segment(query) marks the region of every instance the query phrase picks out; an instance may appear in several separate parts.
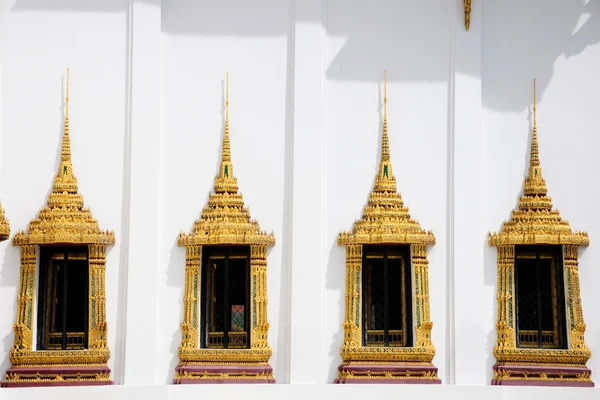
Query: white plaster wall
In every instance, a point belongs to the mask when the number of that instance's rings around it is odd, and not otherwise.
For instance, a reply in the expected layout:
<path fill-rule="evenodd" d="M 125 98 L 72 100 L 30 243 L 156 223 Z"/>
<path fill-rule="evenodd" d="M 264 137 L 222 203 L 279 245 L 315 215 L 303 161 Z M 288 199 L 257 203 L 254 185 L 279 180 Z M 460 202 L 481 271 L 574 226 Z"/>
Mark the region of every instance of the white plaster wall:
<path fill-rule="evenodd" d="M 114 382 L 170 384 L 178 359 L 185 255 L 175 242 L 180 231 L 188 231 L 206 203 L 218 166 L 223 125 L 223 83 L 225 72 L 230 72 L 230 120 L 234 170 L 247 205 L 264 230 L 273 231 L 278 242 L 268 255 L 268 282 L 271 360 L 278 382 L 332 383 L 339 363 L 343 316 L 344 252 L 336 243 L 337 234 L 361 215 L 376 172 L 381 138 L 381 85 L 383 69 L 388 69 L 388 116 L 392 159 L 398 187 L 413 217 L 435 233 L 438 243 L 429 249 L 431 309 L 436 366 L 444 383 L 488 385 L 492 375 L 496 303 L 495 249 L 487 247 L 485 232 L 498 229 L 518 201 L 528 155 L 532 77 L 538 77 L 538 121 L 542 167 L 554 202 L 575 229 L 588 230 L 592 245 L 580 253 L 581 291 L 594 380 L 600 372 L 600 318 L 595 314 L 600 276 L 595 248 L 600 237 L 600 222 L 594 217 L 600 194 L 596 180 L 599 115 L 596 111 L 600 91 L 599 0 L 474 0 L 471 32 L 462 31 L 462 0 L 348 2 L 339 0 L 281 1 L 269 0 L 214 2 L 190 0 L 162 1 L 161 74 L 143 76 L 131 92 L 129 74 L 140 70 L 147 55 L 156 56 L 157 50 L 131 38 L 133 28 L 138 38 L 159 27 L 152 23 L 131 25 L 131 4 L 142 4 L 150 13 L 161 4 L 155 0 L 54 0 L 11 0 L 0 3 L 0 195 L 13 231 L 24 229 L 46 200 L 58 161 L 63 114 L 62 78 L 66 67 L 71 67 L 71 126 L 74 169 L 86 202 L 102 227 L 116 231 L 117 243 L 109 252 L 107 263 L 107 310 Z M 247 398 L 300 398 L 323 395 L 351 398 L 373 394 L 362 388 L 298 385 L 293 388 L 171 387 L 134 386 L 43 390 L 44 398 L 111 397 L 178 398 L 200 395 L 236 396 L 241 389 Z M 158 163 L 159 177 L 136 170 L 135 182 L 157 182 L 158 207 L 149 206 L 148 227 L 159 227 L 158 262 L 143 275 L 139 249 L 126 248 L 128 233 L 150 235 L 139 222 L 130 228 L 129 217 L 143 199 L 136 198 L 129 209 L 129 168 Z M 18 280 L 19 250 L 5 242 L 0 245 L 0 376 L 8 368 Z M 140 85 L 160 82 L 161 120 L 160 157 L 145 159 L 138 149 L 146 144 L 138 138 L 135 163 L 129 157 L 129 96 L 134 104 L 149 103 L 133 114 L 138 131 L 153 100 L 140 98 Z M 393 388 L 376 388 L 382 396 L 419 394 L 425 397 L 498 398 L 538 396 L 542 391 L 517 388 Z M 132 334 L 145 315 L 126 305 L 127 289 L 156 285 L 156 298 L 147 300 L 148 307 L 156 306 L 156 332 L 139 338 Z M 124 362 L 135 363 L 137 346 L 125 346 L 126 333 L 153 353 L 146 370 L 133 371 L 125 380 Z M 38 398 L 39 391 L 0 390 L 0 399 Z M 543 389 L 543 396 L 561 398 L 576 392 Z M 306 321 L 319 329 L 319 337 L 301 327 Z M 597 395 L 597 390 L 577 391 L 577 398 Z M 320 126 L 313 143 L 302 138 Z M 470 185 L 460 178 L 466 173 L 477 178 Z M 303 243 L 320 244 L 313 254 Z M 131 45 L 138 64 L 131 67 Z M 468 169 L 481 164 L 481 175 Z"/>
<path fill-rule="evenodd" d="M 2 45 L 0 149 L 0 189 L 3 204 L 11 225 L 11 233 L 27 228 L 29 222 L 45 204 L 60 158 L 64 98 L 63 79 L 67 67 L 71 68 L 70 103 L 70 125 L 73 166 L 86 206 L 91 208 L 102 229 L 114 230 L 117 243 L 108 250 L 106 280 L 108 340 L 113 353 L 108 366 L 119 373 L 122 324 L 116 324 L 120 315 L 122 271 L 122 208 L 125 116 L 125 1 L 113 0 L 104 2 L 102 7 L 94 8 L 91 1 L 85 3 L 66 0 L 51 2 L 33 0 L 3 1 L 0 6 L 0 41 Z M 10 364 L 7 354 L 12 345 L 19 271 L 19 248 L 4 242 L 0 246 L 2 264 L 0 270 L 0 373 L 2 377 Z"/>
<path fill-rule="evenodd" d="M 383 113 L 383 71 L 387 69 L 388 122 L 392 163 L 399 191 L 413 218 L 419 221 L 424 229 L 433 231 L 436 237 L 436 245 L 429 248 L 431 317 L 434 324 L 432 339 L 437 351 L 434 363 L 439 369 L 440 377 L 445 380 L 446 316 L 445 294 L 446 276 L 446 201 L 448 114 L 448 83 L 450 76 L 451 29 L 455 9 L 454 4 L 445 0 L 419 2 L 405 1 L 383 1 L 352 3 L 340 0 L 327 1 L 326 15 L 327 29 L 326 65 L 327 205 L 326 213 L 327 231 L 325 248 L 327 253 L 325 310 L 327 318 L 323 328 L 324 373 L 322 383 L 333 383 L 341 360 L 339 353 L 343 338 L 342 322 L 344 317 L 345 253 L 343 246 L 337 246 L 337 235 L 342 230 L 350 230 L 354 219 L 360 219 L 373 185 L 380 158 Z M 421 32 L 418 41 L 401 40 L 417 31 Z"/>
<path fill-rule="evenodd" d="M 533 77 L 537 78 L 538 110 L 538 129 L 541 165 L 554 205 L 571 224 L 572 229 L 588 231 L 591 243 L 589 248 L 580 250 L 580 270 L 582 305 L 587 328 L 585 338 L 593 357 L 588 364 L 596 382 L 600 374 L 600 317 L 597 312 L 600 293 L 597 288 L 600 279 L 598 242 L 600 238 L 600 221 L 596 210 L 600 200 L 597 172 L 600 168 L 599 145 L 600 115 L 597 110 L 600 99 L 600 72 L 597 67 L 600 63 L 600 3 L 596 1 L 577 1 L 543 0 L 527 1 L 510 0 L 502 2 L 486 1 L 483 8 L 482 67 L 484 126 L 484 223 L 488 230 L 497 231 L 516 206 L 528 168 L 532 117 Z M 494 361 L 490 356 L 496 336 L 495 330 L 496 250 L 486 246 L 484 260 L 486 295 L 485 301 L 489 312 L 481 321 L 487 333 L 487 354 L 482 354 L 488 361 L 488 382 L 492 375 L 490 368 Z"/>
<path fill-rule="evenodd" d="M 284 309 L 286 294 L 281 292 L 286 286 L 282 279 L 282 246 L 284 187 L 284 144 L 286 124 L 286 85 L 287 35 L 290 19 L 290 2 L 269 0 L 210 3 L 191 0 L 173 0 L 163 5 L 162 16 L 163 46 L 163 179 L 161 260 L 159 268 L 158 293 L 160 300 L 157 347 L 156 383 L 171 383 L 178 360 L 177 351 L 181 338 L 180 328 L 185 265 L 185 252 L 175 244 L 180 231 L 189 231 L 205 205 L 219 167 L 224 118 L 224 74 L 229 71 L 230 128 L 233 166 L 246 205 L 263 230 L 274 233 L 278 243 L 268 252 L 268 295 L 269 343 L 274 352 L 271 361 L 277 379 L 284 379 L 279 373 L 279 353 L 289 345 L 279 328 L 280 309 Z"/>

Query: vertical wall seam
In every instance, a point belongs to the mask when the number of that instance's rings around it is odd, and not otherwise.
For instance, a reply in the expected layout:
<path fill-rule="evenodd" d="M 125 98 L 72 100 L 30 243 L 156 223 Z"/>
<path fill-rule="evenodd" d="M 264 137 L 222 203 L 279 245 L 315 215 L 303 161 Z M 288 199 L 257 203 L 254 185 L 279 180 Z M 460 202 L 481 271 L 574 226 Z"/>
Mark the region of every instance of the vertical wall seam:
<path fill-rule="evenodd" d="M 159 129 L 158 179 L 157 190 L 158 199 L 157 204 L 157 244 L 163 243 L 163 219 L 164 215 L 163 211 L 164 191 L 164 170 L 165 166 L 164 161 L 164 147 L 163 100 L 163 86 L 164 82 L 163 75 L 163 61 L 162 52 L 163 48 L 162 21 L 163 1 L 159 0 L 160 16 L 160 34 L 158 46 L 159 46 L 159 100 L 159 116 L 160 120 Z M 159 310 L 160 300 L 158 283 L 161 271 L 160 264 L 158 264 L 156 269 L 154 285 L 157 294 L 155 297 L 155 310 Z M 159 354 L 161 349 L 158 345 L 162 345 L 158 337 L 159 328 L 161 327 L 160 315 L 156 320 L 155 328 L 157 333 L 155 345 L 155 360 L 160 358 Z M 157 260 L 163 260 L 163 248 L 159 245 L 157 248 Z M 154 384 L 159 383 L 159 368 L 155 368 Z"/>
<path fill-rule="evenodd" d="M 294 115 L 295 93 L 295 48 L 296 0 L 289 0 L 290 10 L 288 36 L 287 40 L 286 93 L 286 115 L 284 149 L 284 198 L 283 213 L 284 217 L 282 235 L 282 252 L 281 281 L 285 287 L 280 288 L 279 331 L 284 330 L 285 348 L 277 348 L 277 353 L 284 353 L 283 357 L 278 357 L 277 372 L 278 382 L 285 383 L 291 383 L 291 329 L 293 308 L 292 303 L 292 293 L 293 287 L 292 283 L 293 253 L 293 205 L 294 183 Z M 278 362 L 283 359 L 283 366 Z"/>
<path fill-rule="evenodd" d="M 328 127 L 327 108 L 328 110 L 326 69 L 327 67 L 327 0 L 322 0 L 321 3 L 321 106 L 321 247 L 320 251 L 321 257 L 320 277 L 321 311 L 321 331 L 325 332 L 324 328 L 327 320 L 326 283 L 327 265 L 328 267 L 327 238 L 327 218 L 328 214 L 327 205 L 327 189 L 328 177 L 327 153 Z M 322 339 L 320 344 L 322 357 L 323 377 L 328 377 L 329 363 L 327 362 L 328 354 L 328 346 L 323 344 L 325 343 Z"/>
<path fill-rule="evenodd" d="M 327 112 L 327 79 L 325 71 L 327 70 L 327 0 L 322 0 L 321 3 L 321 248 L 319 252 L 321 256 L 320 281 L 321 287 L 321 331 L 324 332 L 323 328 L 327 320 L 327 302 L 325 302 L 327 290 L 326 284 L 327 278 L 327 204 L 327 142 L 328 134 L 327 129 L 328 125 Z M 328 376 L 329 363 L 327 361 L 328 347 L 324 345 L 325 341 L 321 340 L 320 346 L 321 350 L 323 371 L 322 376 Z"/>
<path fill-rule="evenodd" d="M 125 373 L 126 353 L 127 312 L 129 256 L 130 215 L 131 207 L 131 150 L 132 128 L 132 71 L 133 49 L 133 0 L 129 0 L 128 8 L 126 12 L 126 51 L 125 68 L 126 72 L 125 83 L 125 104 L 123 177 L 121 228 L 122 235 L 120 239 L 119 284 L 117 298 L 119 302 L 117 310 L 117 330 L 114 375 L 115 384 L 124 384 Z"/>
<path fill-rule="evenodd" d="M 455 243 L 454 239 L 455 227 L 455 204 L 454 199 L 455 177 L 455 86 L 456 64 L 455 60 L 456 54 L 456 31 L 463 26 L 456 22 L 462 17 L 461 0 L 455 0 L 455 11 L 452 15 L 449 71 L 448 88 L 448 115 L 447 138 L 447 179 L 446 202 L 447 211 L 446 215 L 446 235 L 447 239 L 446 248 L 446 298 L 447 302 L 446 319 L 446 384 L 456 384 L 456 363 L 455 350 L 456 346 L 455 335 L 455 265 L 454 261 Z"/>

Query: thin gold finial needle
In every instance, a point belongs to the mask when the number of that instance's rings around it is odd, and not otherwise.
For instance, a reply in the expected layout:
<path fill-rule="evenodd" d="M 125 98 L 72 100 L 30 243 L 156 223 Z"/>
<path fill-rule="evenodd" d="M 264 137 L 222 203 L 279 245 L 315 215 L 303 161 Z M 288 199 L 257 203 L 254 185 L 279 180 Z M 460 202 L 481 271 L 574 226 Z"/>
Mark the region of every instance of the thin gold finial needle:
<path fill-rule="evenodd" d="M 536 78 L 534 78 L 534 90 L 533 109 L 533 128 L 535 132 L 537 129 L 537 113 L 536 94 Z"/>
<path fill-rule="evenodd" d="M 65 110 L 65 114 L 66 118 L 68 118 L 69 106 L 69 68 L 67 68 L 66 75 L 66 95 L 65 104 L 66 102 Z"/>

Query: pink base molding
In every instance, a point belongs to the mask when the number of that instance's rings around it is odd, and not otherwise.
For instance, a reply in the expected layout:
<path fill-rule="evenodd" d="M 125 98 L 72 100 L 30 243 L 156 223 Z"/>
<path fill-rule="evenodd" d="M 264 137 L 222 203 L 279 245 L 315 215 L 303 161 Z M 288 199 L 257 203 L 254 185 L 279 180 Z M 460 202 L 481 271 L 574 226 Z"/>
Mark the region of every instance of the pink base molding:
<path fill-rule="evenodd" d="M 420 378 L 424 373 L 433 372 L 437 377 L 437 367 L 430 365 L 387 364 L 343 364 L 337 369 L 341 373 L 352 373 L 355 377 L 350 377 L 338 378 L 333 382 L 336 384 L 441 384 L 440 378 Z M 397 376 L 397 378 L 385 377 L 390 374 Z M 366 378 L 369 374 L 373 378 Z"/>
<path fill-rule="evenodd" d="M 275 384 L 275 378 L 263 379 L 256 377 L 262 375 L 272 376 L 272 367 L 268 365 L 260 365 L 256 366 L 250 365 L 180 365 L 176 367 L 176 376 L 172 384 Z M 234 377 L 231 378 L 222 378 L 218 376 L 221 374 L 226 374 Z M 247 378 L 242 376 L 247 374 Z M 186 373 L 189 378 L 184 376 Z M 205 373 L 208 376 L 204 377 Z"/>
<path fill-rule="evenodd" d="M 106 366 L 76 366 L 72 367 L 43 367 L 11 368 L 5 373 L 17 375 L 20 379 L 1 382 L 0 387 L 10 388 L 13 387 L 40 387 L 63 386 L 96 386 L 113 385 L 113 380 L 96 380 L 97 375 L 110 375 L 110 369 Z M 55 378 L 60 375 L 59 381 Z"/>
<path fill-rule="evenodd" d="M 491 385 L 516 386 L 551 386 L 574 387 L 595 387 L 594 383 L 589 381 L 571 380 L 577 378 L 578 375 L 585 374 L 592 374 L 588 368 L 582 367 L 550 366 L 540 366 L 509 364 L 496 364 L 493 368 L 494 372 L 501 371 L 510 373 L 511 379 L 493 379 Z M 546 377 L 540 377 L 542 373 Z"/>

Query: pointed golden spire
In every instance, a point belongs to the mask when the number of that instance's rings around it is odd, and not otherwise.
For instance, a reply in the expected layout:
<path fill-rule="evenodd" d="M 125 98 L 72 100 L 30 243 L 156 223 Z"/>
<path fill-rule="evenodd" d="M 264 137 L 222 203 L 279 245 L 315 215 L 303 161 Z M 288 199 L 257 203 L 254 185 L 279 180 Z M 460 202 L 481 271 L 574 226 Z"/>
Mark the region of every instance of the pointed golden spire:
<path fill-rule="evenodd" d="M 64 129 L 62 146 L 61 157 L 61 167 L 66 167 L 66 165 L 62 165 L 64 161 L 70 164 L 71 158 L 70 138 L 69 125 L 69 69 L 67 69 L 66 76 L 66 87 L 65 108 L 65 112 Z M 61 168 L 63 174 L 68 171 L 64 171 L 64 168 Z"/>
<path fill-rule="evenodd" d="M 418 222 L 410 217 L 409 208 L 405 206 L 401 196 L 396 187 L 396 180 L 393 174 L 390 153 L 387 118 L 387 71 L 384 71 L 383 94 L 383 129 L 381 149 L 381 158 L 378 173 L 376 177 L 373 190 L 370 194 L 367 205 L 360 220 L 355 220 L 351 232 L 341 232 L 338 237 L 338 244 L 377 244 L 384 243 L 407 244 L 435 244 L 435 237 L 432 232 L 423 230 Z"/>
<path fill-rule="evenodd" d="M 537 131 L 537 106 L 536 85 L 536 81 L 534 78 L 533 110 L 533 117 L 532 138 L 530 154 L 530 163 L 528 175 L 524 182 L 524 196 L 544 197 L 547 193 L 547 187 L 544 179 L 542 173 L 539 156 L 539 149 Z M 521 207 L 530 208 L 522 202 Z M 544 208 L 549 207 L 546 203 Z"/>
<path fill-rule="evenodd" d="M 214 181 L 214 192 L 209 195 L 208 202 L 202 212 L 200 219 L 196 220 L 190 234 L 181 233 L 178 239 L 178 246 L 202 245 L 209 244 L 213 245 L 224 244 L 260 244 L 271 245 L 275 243 L 274 235 L 261 231 L 257 222 L 251 219 L 249 210 L 245 207 L 242 194 L 238 190 L 237 180 L 233 174 L 230 149 L 229 108 L 228 83 L 228 72 L 225 81 L 225 120 L 222 144 L 220 169 Z"/>
<path fill-rule="evenodd" d="M 530 166 L 540 166 L 539 157 L 539 153 L 537 133 L 537 111 L 536 88 L 536 80 L 534 77 L 534 83 L 533 106 L 533 128 L 531 148 L 530 157 Z"/>
<path fill-rule="evenodd" d="M 78 191 L 78 184 L 73 172 L 71 157 L 71 152 L 69 126 L 69 69 L 67 69 L 65 87 L 65 108 L 64 129 L 62 141 L 61 158 L 58 171 L 54 177 L 52 190 L 47 199 L 47 207 L 41 208 L 37 217 L 30 221 L 27 233 L 20 231 L 13 238 L 13 245 L 36 244 L 89 244 L 96 243 L 115 244 L 114 232 L 100 230 L 98 222 L 94 219 L 89 209 L 84 207 L 83 197 Z"/>
<path fill-rule="evenodd" d="M 216 193 L 222 193 L 226 192 L 231 193 L 236 193 L 238 190 L 237 182 L 233 175 L 233 166 L 231 160 L 230 139 L 229 116 L 228 75 L 226 72 L 225 93 L 225 123 L 222 144 L 222 149 L 220 169 L 219 175 L 216 179 L 214 188 Z"/>
<path fill-rule="evenodd" d="M 69 68 L 67 68 L 66 77 L 66 95 L 65 102 L 66 106 L 66 110 L 65 114 L 67 120 L 68 118 L 68 114 L 69 110 L 68 105 L 69 107 Z"/>
<path fill-rule="evenodd" d="M 381 149 L 381 158 L 379 166 L 379 170 L 374 187 L 374 192 L 397 192 L 395 178 L 393 175 L 390 154 L 387 115 L 387 71 L 384 71 L 384 86 L 383 90 L 384 94 L 383 105 L 383 129 Z"/>
<path fill-rule="evenodd" d="M 223 140 L 222 147 L 222 162 L 231 161 L 230 147 L 229 124 L 229 107 L 228 84 L 228 73 L 226 73 L 225 96 L 225 124 Z"/>
<path fill-rule="evenodd" d="M 566 244 L 589 245 L 589 239 L 586 232 L 573 232 L 568 221 L 562 219 L 558 210 L 553 209 L 552 199 L 547 195 L 548 189 L 542 171 L 539 155 L 539 149 L 537 131 L 537 102 L 536 79 L 534 79 L 532 136 L 528 175 L 524 178 L 523 195 L 519 197 L 518 210 L 513 210 L 510 220 L 504 221 L 500 232 L 488 235 L 488 244 L 495 246 L 534 244 Z"/>
<path fill-rule="evenodd" d="M 68 108 L 69 106 L 69 69 L 67 69 L 66 76 L 65 103 L 65 110 L 64 129 L 62 141 L 61 156 L 60 165 L 54 180 L 52 192 L 55 194 L 61 194 L 64 192 L 75 194 L 78 190 L 77 181 L 73 174 L 73 170 L 71 158 L 71 151 Z"/>
<path fill-rule="evenodd" d="M 388 134 L 387 111 L 387 71 L 384 71 L 384 88 L 383 111 L 384 116 L 383 119 L 383 135 L 382 139 L 381 160 L 384 161 L 389 161 L 390 159 L 389 141 Z"/>

